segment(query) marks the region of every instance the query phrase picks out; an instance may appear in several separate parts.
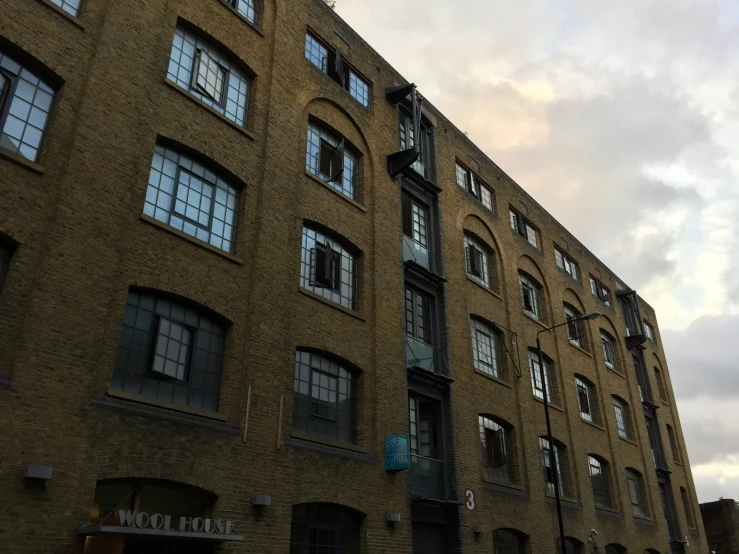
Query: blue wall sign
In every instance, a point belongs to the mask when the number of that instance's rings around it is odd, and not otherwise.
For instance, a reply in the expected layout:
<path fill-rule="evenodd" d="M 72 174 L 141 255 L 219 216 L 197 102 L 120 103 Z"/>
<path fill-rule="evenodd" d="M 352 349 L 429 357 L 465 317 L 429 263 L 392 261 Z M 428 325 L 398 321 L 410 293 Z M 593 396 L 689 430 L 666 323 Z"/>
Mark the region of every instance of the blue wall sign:
<path fill-rule="evenodd" d="M 397 471 L 409 469 L 410 465 L 409 447 L 408 436 L 385 436 L 385 471 Z"/>

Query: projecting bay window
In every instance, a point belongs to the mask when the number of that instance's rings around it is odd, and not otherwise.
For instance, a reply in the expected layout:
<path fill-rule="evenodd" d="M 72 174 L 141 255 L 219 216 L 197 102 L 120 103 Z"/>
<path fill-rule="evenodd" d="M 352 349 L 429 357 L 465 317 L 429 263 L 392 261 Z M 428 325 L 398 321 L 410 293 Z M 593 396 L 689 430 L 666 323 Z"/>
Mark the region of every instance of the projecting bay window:
<path fill-rule="evenodd" d="M 647 513 L 643 481 L 642 475 L 634 469 L 628 468 L 626 470 L 626 475 L 627 483 L 632 510 L 633 515 L 639 517 L 647 517 Z"/>
<path fill-rule="evenodd" d="M 431 265 L 429 214 L 428 206 L 418 200 L 403 189 L 401 194 L 402 204 L 403 246 L 403 261 L 412 261 L 424 268 L 430 270 Z"/>
<path fill-rule="evenodd" d="M 188 28 L 178 24 L 176 28 L 168 68 L 167 79 L 187 91 L 195 97 L 239 126 L 247 127 L 249 100 L 252 78 L 231 57 L 222 52 L 210 43 Z"/>
<path fill-rule="evenodd" d="M 580 416 L 584 420 L 590 422 L 598 422 L 597 397 L 595 393 L 595 387 L 593 383 L 581 376 L 576 376 L 575 380 Z"/>
<path fill-rule="evenodd" d="M 445 496 L 445 482 L 443 452 L 443 439 L 441 425 L 441 407 L 440 402 L 424 397 L 412 395 L 409 398 L 409 434 L 411 461 L 411 495 L 420 496 L 442 500 Z"/>
<path fill-rule="evenodd" d="M 471 324 L 472 346 L 474 365 L 476 369 L 497 378 L 502 378 L 502 339 L 499 333 L 495 331 L 492 327 L 475 318 L 471 318 Z"/>
<path fill-rule="evenodd" d="M 357 260 L 358 256 L 338 239 L 319 229 L 307 225 L 303 227 L 300 286 L 305 289 L 321 296 L 348 309 L 357 311 Z"/>
<path fill-rule="evenodd" d="M 608 306 L 611 306 L 611 298 L 609 289 L 598 280 L 592 276 L 590 276 L 590 281 L 591 291 L 593 295 L 604 303 Z"/>
<path fill-rule="evenodd" d="M 306 34 L 305 49 L 305 58 L 336 82 L 364 107 L 368 107 L 370 100 L 370 83 L 344 60 L 338 48 L 332 48 L 309 30 Z"/>
<path fill-rule="evenodd" d="M 554 246 L 556 265 L 561 269 L 567 273 L 570 277 L 576 281 L 579 281 L 579 265 L 571 257 L 558 247 Z"/>
<path fill-rule="evenodd" d="M 256 2 L 259 0 L 221 0 L 226 4 L 235 9 L 237 13 L 247 20 L 251 25 L 256 25 L 257 19 L 257 9 Z"/>
<path fill-rule="evenodd" d="M 543 321 L 543 314 L 541 298 L 541 286 L 531 277 L 523 272 L 519 272 L 519 282 L 522 307 L 524 312 L 535 319 Z"/>
<path fill-rule="evenodd" d="M 560 496 L 568 496 L 569 490 L 568 481 L 566 473 L 566 461 L 564 448 L 562 444 L 555 441 L 552 455 L 552 450 L 546 437 L 540 437 L 539 441 L 546 486 L 546 494 L 550 496 L 555 496 L 555 473 Z"/>
<path fill-rule="evenodd" d="M 434 346 L 434 331 L 433 298 L 429 295 L 407 285 L 405 291 L 406 354 L 408 368 L 420 368 L 437 374 L 440 370 L 436 348 Z"/>
<path fill-rule="evenodd" d="M 55 92 L 49 85 L 0 49 L 0 147 L 34 162 L 38 160 L 39 152 L 49 117 Z"/>
<path fill-rule="evenodd" d="M 315 120 L 310 120 L 308 127 L 308 132 L 306 158 L 306 170 L 338 191 L 352 200 L 358 200 L 358 157 L 346 140 Z"/>
<path fill-rule="evenodd" d="M 516 232 L 529 242 L 533 247 L 538 248 L 538 239 L 537 235 L 538 233 L 535 227 L 522 215 L 517 211 L 510 207 L 510 222 L 512 230 Z"/>
<path fill-rule="evenodd" d="M 466 233 L 464 237 L 465 252 L 467 275 L 472 279 L 486 288 L 490 289 L 493 287 L 492 264 L 492 257 L 489 249 L 480 241 Z"/>
<path fill-rule="evenodd" d="M 536 398 L 544 399 L 544 384 L 541 379 L 540 365 L 537 350 L 529 350 L 529 367 L 531 376 L 533 393 Z M 553 377 L 553 364 L 549 358 L 543 356 L 544 366 L 544 378 L 546 385 L 547 401 L 554 404 L 556 400 Z"/>
<path fill-rule="evenodd" d="M 488 186 L 476 175 L 466 167 L 458 162 L 456 164 L 456 181 L 459 186 L 482 203 L 484 207 L 493 212 L 495 211 L 494 194 L 493 190 Z"/>
<path fill-rule="evenodd" d="M 414 136 L 413 116 L 402 107 L 399 113 L 399 138 L 401 151 L 409 149 L 414 146 L 418 146 L 419 157 L 411 166 L 417 173 L 426 179 L 432 180 L 431 166 L 430 145 L 430 128 L 420 116 L 420 135 L 418 138 Z"/>
<path fill-rule="evenodd" d="M 483 415 L 479 415 L 479 424 L 480 438 L 483 454 L 485 477 L 493 481 L 515 483 L 515 466 L 513 454 L 513 429 L 508 423 Z"/>
<path fill-rule="evenodd" d="M 228 253 L 232 253 L 234 249 L 236 218 L 239 199 L 239 191 L 220 175 L 186 155 L 171 147 L 157 143 L 152 160 L 143 213 L 174 228 Z"/>

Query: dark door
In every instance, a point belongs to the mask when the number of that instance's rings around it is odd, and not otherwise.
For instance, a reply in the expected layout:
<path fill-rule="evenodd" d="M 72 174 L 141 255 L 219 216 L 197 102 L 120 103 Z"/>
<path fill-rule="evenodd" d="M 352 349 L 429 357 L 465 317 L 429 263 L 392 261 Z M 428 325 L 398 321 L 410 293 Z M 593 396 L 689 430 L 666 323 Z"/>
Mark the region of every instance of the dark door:
<path fill-rule="evenodd" d="M 412 525 L 413 549 L 413 554 L 447 554 L 449 551 L 448 544 L 447 527 L 443 525 L 428 523 L 414 521 Z"/>

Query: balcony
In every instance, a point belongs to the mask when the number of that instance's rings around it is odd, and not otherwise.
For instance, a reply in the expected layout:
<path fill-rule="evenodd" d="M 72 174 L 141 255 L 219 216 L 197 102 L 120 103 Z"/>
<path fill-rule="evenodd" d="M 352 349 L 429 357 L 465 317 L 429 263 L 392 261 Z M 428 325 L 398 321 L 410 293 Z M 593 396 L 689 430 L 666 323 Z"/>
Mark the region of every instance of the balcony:
<path fill-rule="evenodd" d="M 411 466 L 410 470 L 411 488 L 411 496 L 437 500 L 445 500 L 446 496 L 445 492 L 444 465 L 442 461 L 411 454 Z"/>
<path fill-rule="evenodd" d="M 646 340 L 636 291 L 632 290 L 626 291 L 617 291 L 616 296 L 621 299 L 623 309 L 626 329 L 626 345 L 629 350 L 644 343 Z"/>
<path fill-rule="evenodd" d="M 404 235 L 403 238 L 403 262 L 413 262 L 427 270 L 431 271 L 431 255 L 430 250 L 408 236 Z"/>
<path fill-rule="evenodd" d="M 440 374 L 440 365 L 438 362 L 438 356 L 437 349 L 426 343 L 406 335 L 406 364 L 407 368 L 418 368 L 434 374 Z"/>

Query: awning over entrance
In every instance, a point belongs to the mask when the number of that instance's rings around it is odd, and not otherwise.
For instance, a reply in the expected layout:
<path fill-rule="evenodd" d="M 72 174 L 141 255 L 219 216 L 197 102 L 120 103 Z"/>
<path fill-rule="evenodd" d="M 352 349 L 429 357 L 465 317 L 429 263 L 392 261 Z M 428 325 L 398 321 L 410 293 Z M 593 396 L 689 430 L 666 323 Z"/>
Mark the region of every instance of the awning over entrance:
<path fill-rule="evenodd" d="M 243 541 L 243 535 L 219 533 L 213 533 L 157 529 L 150 529 L 132 528 L 113 525 L 102 525 L 84 524 L 77 532 L 78 535 L 89 536 L 126 537 L 149 538 L 190 539 L 196 539 L 202 541 L 207 541 L 213 543 Z"/>

